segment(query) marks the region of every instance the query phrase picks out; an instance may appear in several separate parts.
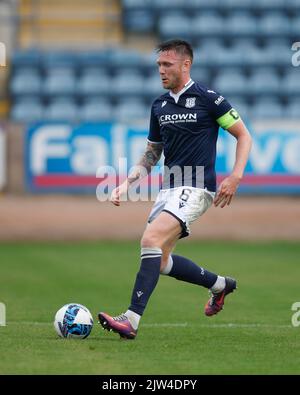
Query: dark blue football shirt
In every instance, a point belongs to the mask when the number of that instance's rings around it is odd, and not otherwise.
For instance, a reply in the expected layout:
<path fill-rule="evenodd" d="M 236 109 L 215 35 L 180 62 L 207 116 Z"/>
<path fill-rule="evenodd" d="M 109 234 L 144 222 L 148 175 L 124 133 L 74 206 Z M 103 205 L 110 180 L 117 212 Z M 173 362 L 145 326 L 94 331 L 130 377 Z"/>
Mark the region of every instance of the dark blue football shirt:
<path fill-rule="evenodd" d="M 150 128 L 148 138 L 148 142 L 159 143 L 163 142 L 165 161 L 164 165 L 170 168 L 177 166 L 183 170 L 185 166 L 189 166 L 192 171 L 192 175 L 190 178 L 189 186 L 200 186 L 196 182 L 197 166 L 204 166 L 204 174 L 203 187 L 211 191 L 216 191 L 216 175 L 215 171 L 216 147 L 219 127 L 226 129 L 230 127 L 240 119 L 239 116 L 226 99 L 218 93 L 200 84 L 190 80 L 181 91 L 175 94 L 170 91 L 157 98 L 153 103 L 151 111 Z M 171 182 L 170 187 L 178 186 Z"/>

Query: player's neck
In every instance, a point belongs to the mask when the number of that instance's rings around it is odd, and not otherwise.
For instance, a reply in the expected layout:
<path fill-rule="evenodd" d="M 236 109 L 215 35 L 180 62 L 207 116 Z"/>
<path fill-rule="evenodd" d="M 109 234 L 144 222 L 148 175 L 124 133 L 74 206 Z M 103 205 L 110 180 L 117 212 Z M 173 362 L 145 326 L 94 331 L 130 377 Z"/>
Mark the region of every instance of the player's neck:
<path fill-rule="evenodd" d="M 191 77 L 189 76 L 188 76 L 181 82 L 180 86 L 179 84 L 176 88 L 170 90 L 173 94 L 177 94 L 185 88 L 191 81 Z"/>

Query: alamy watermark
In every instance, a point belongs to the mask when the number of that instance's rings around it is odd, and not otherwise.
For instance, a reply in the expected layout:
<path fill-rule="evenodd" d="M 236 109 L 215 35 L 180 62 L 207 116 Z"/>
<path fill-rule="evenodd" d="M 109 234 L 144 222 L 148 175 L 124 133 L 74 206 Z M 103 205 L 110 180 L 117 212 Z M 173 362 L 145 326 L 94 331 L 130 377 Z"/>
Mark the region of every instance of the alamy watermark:
<path fill-rule="evenodd" d="M 1 66 L 5 67 L 6 65 L 6 47 L 4 43 L 2 42 L 0 42 L 0 66 Z"/>
<path fill-rule="evenodd" d="M 120 201 L 154 201 L 160 189 L 167 189 L 185 186 L 192 186 L 198 188 L 204 189 L 204 166 L 174 166 L 170 167 L 166 166 L 152 166 L 151 177 L 147 177 L 148 174 L 147 169 L 142 166 L 134 166 L 128 170 L 127 163 L 127 158 L 119 158 L 118 165 L 118 169 L 111 166 L 102 166 L 97 169 L 96 177 L 100 179 L 96 191 L 97 199 L 102 202 L 110 200 L 111 194 L 113 190 L 129 177 L 135 174 L 139 174 L 139 178 L 134 182 L 130 186 L 127 193 L 120 197 Z"/>
<path fill-rule="evenodd" d="M 291 308 L 292 311 L 296 311 L 292 316 L 291 322 L 293 327 L 299 327 L 300 325 L 300 302 L 294 302 Z"/>
<path fill-rule="evenodd" d="M 294 67 L 299 67 L 300 65 L 300 42 L 294 42 L 291 47 L 292 51 L 296 51 L 295 52 L 292 56 L 291 60 Z"/>
<path fill-rule="evenodd" d="M 5 304 L 0 302 L 0 326 L 6 326 L 6 308 Z"/>

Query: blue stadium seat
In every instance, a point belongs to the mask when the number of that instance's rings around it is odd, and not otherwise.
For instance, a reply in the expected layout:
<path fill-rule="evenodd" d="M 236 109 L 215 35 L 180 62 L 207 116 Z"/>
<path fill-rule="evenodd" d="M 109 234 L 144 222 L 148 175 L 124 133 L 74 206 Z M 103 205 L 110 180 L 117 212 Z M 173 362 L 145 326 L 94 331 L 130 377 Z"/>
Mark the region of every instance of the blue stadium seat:
<path fill-rule="evenodd" d="M 41 78 L 38 69 L 32 68 L 19 68 L 13 76 L 11 80 L 10 86 L 10 90 L 13 95 L 36 95 L 40 94 L 41 90 Z"/>
<path fill-rule="evenodd" d="M 144 77 L 140 74 L 133 71 L 126 71 L 126 70 L 118 73 L 111 81 L 111 86 L 110 88 L 114 95 L 127 95 L 125 96 L 132 95 L 138 96 L 143 93 Z"/>
<path fill-rule="evenodd" d="M 112 107 L 109 101 L 105 100 L 101 97 L 95 97 L 91 99 L 88 99 L 80 106 L 79 111 L 79 120 L 87 122 L 108 121 L 113 121 L 112 111 Z"/>
<path fill-rule="evenodd" d="M 280 66 L 287 66 L 291 64 L 291 56 L 292 52 L 291 49 L 290 44 L 278 41 L 277 43 L 274 39 L 274 42 L 269 44 L 263 48 L 262 52 L 263 52 L 262 56 L 264 56 L 265 62 L 271 65 Z"/>
<path fill-rule="evenodd" d="M 209 83 L 210 79 L 210 73 L 208 68 L 201 67 L 197 66 L 193 66 L 191 70 L 191 76 L 194 81 L 198 81 L 204 84 L 205 85 Z"/>
<path fill-rule="evenodd" d="M 84 51 L 79 54 L 78 55 L 78 60 L 79 68 L 81 69 L 89 67 L 99 67 L 103 68 L 105 67 L 109 68 L 111 63 L 111 58 L 112 50 L 110 49 L 103 49 L 101 50 L 96 50 Z"/>
<path fill-rule="evenodd" d="M 288 105 L 285 107 L 284 112 L 284 116 L 288 118 L 294 118 L 299 120 L 300 118 L 300 94 L 298 97 L 293 100 L 289 101 Z"/>
<path fill-rule="evenodd" d="M 225 27 L 223 19 L 217 12 L 208 11 L 204 11 L 200 13 L 197 13 L 190 23 L 191 23 L 193 37 L 219 36 L 224 31 Z"/>
<path fill-rule="evenodd" d="M 195 49 L 194 52 L 194 67 L 199 66 L 215 66 L 219 58 L 219 54 L 224 52 L 224 48 L 221 43 L 220 40 L 214 40 L 210 39 L 212 40 L 205 40 L 202 44 L 202 45 Z"/>
<path fill-rule="evenodd" d="M 150 115 L 150 111 L 149 107 L 145 105 L 143 101 L 136 99 L 127 99 L 129 100 L 120 101 L 114 108 L 114 118 L 119 121 L 122 122 L 134 123 L 140 121 L 144 121 L 148 119 Z"/>
<path fill-rule="evenodd" d="M 258 30 L 260 34 L 266 35 L 272 37 L 276 37 L 276 36 L 280 37 L 289 35 L 290 31 L 290 21 L 288 17 L 284 14 L 279 12 L 266 13 L 266 14 L 262 16 L 258 22 Z"/>
<path fill-rule="evenodd" d="M 63 68 L 56 68 L 50 69 L 44 83 L 43 90 L 44 94 L 48 96 L 59 95 L 71 95 L 75 93 L 76 83 L 75 77 L 71 69 L 62 67 Z"/>
<path fill-rule="evenodd" d="M 249 12 L 243 11 L 235 11 L 237 12 L 230 13 L 224 22 L 223 34 L 229 36 L 237 36 L 242 37 L 244 36 L 255 37 L 257 32 L 257 21 L 255 17 Z"/>
<path fill-rule="evenodd" d="M 128 32 L 137 33 L 152 33 L 154 29 L 155 25 L 155 17 L 153 13 L 147 9 L 136 9 L 138 10 L 125 11 L 123 14 L 123 25 L 124 29 Z"/>
<path fill-rule="evenodd" d="M 183 2 L 186 6 L 186 7 L 193 11 L 201 9 L 201 10 L 205 9 L 205 10 L 209 9 L 210 10 L 216 10 L 222 5 L 222 1 L 218 0 L 212 0 L 208 1 L 204 0 L 186 0 Z"/>
<path fill-rule="evenodd" d="M 180 14 L 171 15 L 163 16 L 159 19 L 158 24 L 159 35 L 164 39 L 168 39 L 176 37 L 180 37 L 184 39 L 190 39 L 194 33 L 191 18 Z"/>
<path fill-rule="evenodd" d="M 150 8 L 154 7 L 152 6 L 153 0 L 143 0 L 143 2 L 142 2 L 139 0 L 122 0 L 122 8 L 126 10 L 145 8 L 145 7 Z"/>
<path fill-rule="evenodd" d="M 249 10 L 254 7 L 253 6 L 254 0 L 242 0 L 244 1 L 236 0 L 222 0 L 219 5 L 231 11 L 233 10 L 237 10 L 242 9 Z"/>
<path fill-rule="evenodd" d="M 107 69 L 93 68 L 88 68 L 83 71 L 81 76 L 77 82 L 77 90 L 76 90 L 78 94 L 83 96 L 88 95 L 86 96 L 93 95 L 101 95 L 105 96 L 109 94 L 111 85 L 110 81 L 110 77 L 106 70 Z"/>
<path fill-rule="evenodd" d="M 242 72 L 237 69 L 235 71 L 231 70 L 222 72 L 214 79 L 212 86 L 216 88 L 221 94 L 228 95 L 235 95 L 239 94 L 244 95 L 248 93 L 248 84 L 247 79 Z"/>
<path fill-rule="evenodd" d="M 278 100 L 274 98 L 260 98 L 255 101 L 255 102 L 251 108 L 251 114 L 252 118 L 263 118 L 267 119 L 280 118 L 284 116 L 283 106 L 280 104 L 279 100 Z"/>
<path fill-rule="evenodd" d="M 39 50 L 31 49 L 29 50 L 25 50 L 17 51 L 12 54 L 11 62 L 14 68 L 30 67 L 39 68 L 41 65 L 42 54 Z"/>
<path fill-rule="evenodd" d="M 158 11 L 158 13 L 162 11 L 179 10 L 185 9 L 186 3 L 181 0 L 152 0 L 152 4 L 154 8 Z"/>
<path fill-rule="evenodd" d="M 78 63 L 78 56 L 75 52 L 65 51 L 48 51 L 43 54 L 42 61 L 44 67 L 46 71 L 50 69 L 57 68 L 69 68 L 73 70 L 77 69 Z"/>
<path fill-rule="evenodd" d="M 299 9 L 299 0 L 286 0 L 286 4 L 285 2 L 286 9 L 287 9 L 291 11 L 298 11 Z"/>
<path fill-rule="evenodd" d="M 56 97 L 52 101 L 45 109 L 44 117 L 46 120 L 65 121 L 73 122 L 78 120 L 78 109 L 74 99 L 70 98 L 60 97 Z"/>
<path fill-rule="evenodd" d="M 158 73 L 156 72 L 146 78 L 143 87 L 144 94 L 145 98 L 152 101 L 157 97 L 166 92 L 163 87 L 162 84 L 161 80 Z"/>
<path fill-rule="evenodd" d="M 13 121 L 24 123 L 31 122 L 40 121 L 43 117 L 43 107 L 41 102 L 39 98 L 35 97 L 24 97 L 17 100 L 12 106 L 10 116 Z"/>
<path fill-rule="evenodd" d="M 300 67 L 296 67 L 290 70 L 288 67 L 286 74 L 283 77 L 281 85 L 283 92 L 290 96 L 291 95 L 300 95 Z"/>
<path fill-rule="evenodd" d="M 110 59 L 110 63 L 112 67 L 124 69 L 122 68 L 136 67 L 142 61 L 143 57 L 139 52 L 131 50 L 119 49 L 111 52 Z"/>
<path fill-rule="evenodd" d="M 254 41 L 248 40 L 240 41 L 237 41 L 231 46 L 227 49 L 221 53 L 217 61 L 219 66 L 222 67 L 222 57 L 224 57 L 224 63 L 229 65 L 236 66 L 245 66 L 249 64 L 247 63 L 252 63 L 253 57 L 255 57 L 254 63 L 256 64 L 260 59 L 261 54 L 257 55 L 258 48 Z"/>
<path fill-rule="evenodd" d="M 286 7 L 286 0 L 255 0 L 254 3 L 255 8 L 259 10 L 275 10 L 273 9 L 284 10 Z"/>
<path fill-rule="evenodd" d="M 248 80 L 249 87 L 248 88 L 250 92 L 256 95 L 267 94 L 277 95 L 280 91 L 280 80 L 278 74 L 270 68 L 269 69 L 255 70 Z"/>
<path fill-rule="evenodd" d="M 300 35 L 300 14 L 298 14 L 292 19 L 291 26 L 291 34 L 297 38 L 297 41 L 300 41 L 299 37 Z M 300 7 L 300 5 L 297 6 Z"/>

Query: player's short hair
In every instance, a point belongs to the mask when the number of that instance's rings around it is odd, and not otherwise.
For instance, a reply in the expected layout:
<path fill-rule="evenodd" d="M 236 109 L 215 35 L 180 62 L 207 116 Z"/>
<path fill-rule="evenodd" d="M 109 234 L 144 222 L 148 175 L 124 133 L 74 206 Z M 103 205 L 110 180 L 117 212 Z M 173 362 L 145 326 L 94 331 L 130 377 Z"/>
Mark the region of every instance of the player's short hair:
<path fill-rule="evenodd" d="M 192 47 L 190 43 L 184 40 L 176 39 L 172 39 L 161 43 L 157 45 L 156 50 L 157 54 L 164 51 L 173 50 L 177 53 L 183 56 L 188 56 L 190 59 L 192 64 L 193 60 L 193 51 Z"/>

